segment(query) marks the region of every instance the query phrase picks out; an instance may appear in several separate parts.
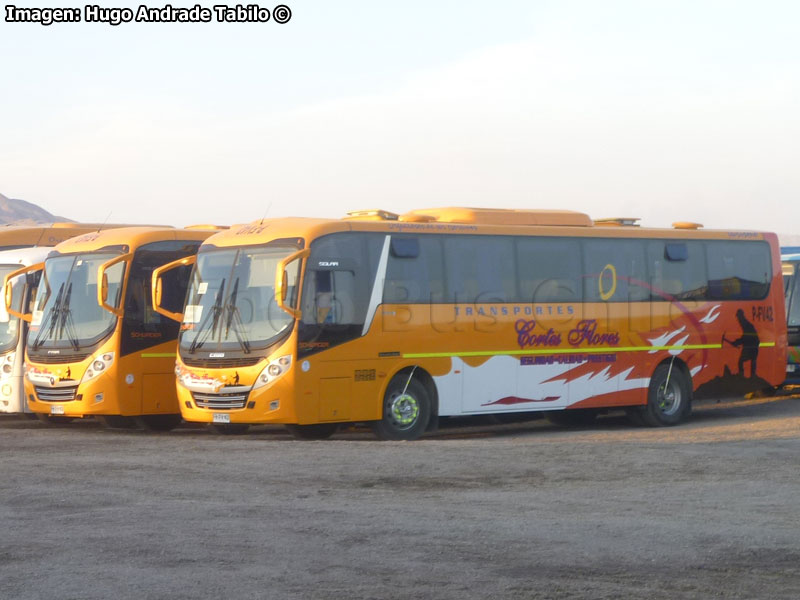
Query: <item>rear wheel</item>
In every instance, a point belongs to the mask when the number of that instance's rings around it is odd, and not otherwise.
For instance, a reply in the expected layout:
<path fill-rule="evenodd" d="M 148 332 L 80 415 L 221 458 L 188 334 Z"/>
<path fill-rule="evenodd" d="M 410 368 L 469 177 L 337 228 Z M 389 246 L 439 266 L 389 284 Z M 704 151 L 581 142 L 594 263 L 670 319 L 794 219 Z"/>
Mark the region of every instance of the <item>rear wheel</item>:
<path fill-rule="evenodd" d="M 383 403 L 383 419 L 371 422 L 371 426 L 375 434 L 382 440 L 411 440 L 419 438 L 425 430 L 431 418 L 431 402 L 425 386 L 418 380 L 409 378 L 408 374 L 399 374 L 392 379 L 386 391 Z"/>
<path fill-rule="evenodd" d="M 73 421 L 74 417 L 54 416 L 40 413 L 36 413 L 36 418 L 42 423 L 49 426 L 57 426 L 67 424 Z"/>
<path fill-rule="evenodd" d="M 117 415 L 96 415 L 95 418 L 105 427 L 111 429 L 132 429 L 136 427 L 136 423 L 133 417 Z"/>
<path fill-rule="evenodd" d="M 212 432 L 223 435 L 240 435 L 246 433 L 249 428 L 249 424 L 212 424 L 208 426 Z"/>
<path fill-rule="evenodd" d="M 152 431 L 170 431 L 179 425 L 182 419 L 180 414 L 159 414 L 155 415 L 142 415 L 135 418 L 135 422 L 144 429 Z"/>
<path fill-rule="evenodd" d="M 651 427 L 670 426 L 678 424 L 688 416 L 691 410 L 691 384 L 683 370 L 675 365 L 662 364 L 657 367 L 650 381 L 647 404 L 639 409 L 639 414 L 644 424 Z"/>
<path fill-rule="evenodd" d="M 326 439 L 332 436 L 338 428 L 338 424 L 329 424 L 300 425 L 284 425 L 288 432 L 296 439 L 311 440 L 317 440 Z"/>

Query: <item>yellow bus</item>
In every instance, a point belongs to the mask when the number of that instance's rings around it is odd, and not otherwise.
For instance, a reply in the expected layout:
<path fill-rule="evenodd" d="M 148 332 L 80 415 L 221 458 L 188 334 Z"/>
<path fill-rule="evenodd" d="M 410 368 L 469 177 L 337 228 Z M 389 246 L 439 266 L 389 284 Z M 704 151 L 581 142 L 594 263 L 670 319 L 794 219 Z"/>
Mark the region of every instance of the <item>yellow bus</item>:
<path fill-rule="evenodd" d="M 42 262 L 53 246 L 72 237 L 101 229 L 121 227 L 117 224 L 107 224 L 64 222 L 33 225 L 0 225 L 0 279 L 8 274 L 21 268 Z M 24 357 L 24 348 L 27 331 L 26 322 L 6 312 L 0 306 L 0 413 L 24 414 L 30 415 L 25 402 L 22 381 Z M 20 305 L 27 305 L 38 282 L 38 273 L 34 272 L 28 278 L 15 280 L 15 297 Z"/>
<path fill-rule="evenodd" d="M 25 387 L 29 409 L 47 423 L 92 415 L 109 427 L 129 427 L 137 424 L 153 430 L 168 430 L 181 422 L 174 387 L 175 347 L 179 326 L 152 310 L 150 287 L 152 270 L 166 263 L 193 255 L 202 241 L 215 231 L 198 229 L 183 230 L 166 227 L 129 227 L 90 233 L 71 239 L 56 246 L 46 259 L 31 313 L 20 315 L 30 321 L 26 352 Z M 183 303 L 189 272 L 188 268 L 170 273 L 162 300 L 166 307 L 179 310 Z M 23 270 L 6 276 L 6 305 L 14 304 L 13 281 Z"/>
<path fill-rule="evenodd" d="M 241 429 L 252 423 L 285 424 L 296 437 L 326 438 L 344 423 L 368 422 L 381 439 L 414 439 L 437 424 L 440 417 L 543 412 L 556 422 L 585 422 L 612 408 L 626 410 L 633 421 L 652 426 L 676 425 L 688 416 L 693 398 L 739 394 L 782 383 L 787 346 L 777 236 L 747 231 L 710 231 L 690 223 L 677 223 L 672 229 L 646 229 L 627 219 L 592 221 L 585 213 L 455 208 L 412 211 L 402 216 L 378 210 L 353 213 L 343 220 L 275 219 L 230 228 L 207 239 L 198 251 L 183 314 L 164 313 L 182 321 L 176 372 L 180 409 L 185 420 Z M 159 288 L 158 277 L 167 277 L 173 264 L 154 271 L 154 294 Z"/>

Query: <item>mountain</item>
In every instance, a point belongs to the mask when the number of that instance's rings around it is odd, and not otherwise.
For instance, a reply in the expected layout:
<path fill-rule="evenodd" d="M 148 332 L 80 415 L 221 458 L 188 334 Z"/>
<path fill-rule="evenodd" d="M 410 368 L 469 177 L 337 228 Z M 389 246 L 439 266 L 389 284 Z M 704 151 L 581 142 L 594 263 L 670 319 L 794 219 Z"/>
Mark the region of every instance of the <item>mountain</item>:
<path fill-rule="evenodd" d="M 46 223 L 72 221 L 69 219 L 54 215 L 35 204 L 22 200 L 8 198 L 0 193 L 0 224 L 26 225 L 37 223 Z"/>

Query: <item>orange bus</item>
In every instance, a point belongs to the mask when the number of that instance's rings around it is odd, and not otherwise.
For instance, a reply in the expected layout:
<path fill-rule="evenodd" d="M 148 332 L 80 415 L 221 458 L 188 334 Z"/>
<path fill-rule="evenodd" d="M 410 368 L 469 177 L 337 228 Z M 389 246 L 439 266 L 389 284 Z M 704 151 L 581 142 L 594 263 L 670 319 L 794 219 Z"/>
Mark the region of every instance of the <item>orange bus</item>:
<path fill-rule="evenodd" d="M 273 219 L 235 227 L 208 238 L 198 251 L 183 314 L 156 309 L 182 322 L 176 371 L 179 405 L 184 419 L 239 431 L 254 423 L 284 424 L 298 438 L 324 438 L 342 424 L 367 421 L 382 439 L 414 439 L 437 424 L 440 417 L 543 412 L 556 422 L 584 422 L 609 409 L 623 409 L 638 423 L 654 426 L 676 425 L 689 415 L 693 398 L 736 395 L 781 384 L 785 375 L 786 337 L 778 244 L 775 234 L 744 231 L 710 231 L 690 223 L 678 223 L 671 229 L 646 229 L 627 219 L 593 221 L 585 214 L 572 212 L 455 208 L 418 210 L 400 216 L 380 210 L 351 213 L 345 220 Z M 185 261 L 154 270 L 154 294 L 159 288 L 158 279 Z"/>
<path fill-rule="evenodd" d="M 118 227 L 123 225 L 105 223 L 101 224 L 70 222 L 57 222 L 48 224 L 26 225 L 0 225 L 0 278 L 27 265 L 28 266 L 42 262 L 51 248 L 57 244 L 75 236 L 103 229 Z M 23 377 L 24 347 L 27 331 L 27 322 L 0 309 L 0 349 L 0 413 L 6 413 L 31 415 L 26 406 L 22 381 Z M 38 272 L 33 272 L 29 278 L 15 280 L 15 293 L 17 305 L 27 305 L 38 282 Z"/>
<path fill-rule="evenodd" d="M 179 326 L 154 311 L 150 303 L 151 272 L 159 266 L 194 254 L 202 241 L 215 231 L 201 229 L 183 230 L 166 227 L 128 227 L 95 232 L 73 238 L 56 246 L 42 265 L 22 269 L 6 277 L 6 307 L 14 305 L 12 280 L 30 270 L 43 269 L 32 312 L 18 315 L 30 322 L 26 351 L 25 390 L 29 409 L 45 422 L 58 422 L 92 415 L 109 427 L 129 427 L 138 424 L 150 429 L 168 430 L 180 422 L 174 383 L 175 347 Z M 183 304 L 189 273 L 187 269 L 171 271 L 162 300 L 168 308 L 179 309 Z"/>

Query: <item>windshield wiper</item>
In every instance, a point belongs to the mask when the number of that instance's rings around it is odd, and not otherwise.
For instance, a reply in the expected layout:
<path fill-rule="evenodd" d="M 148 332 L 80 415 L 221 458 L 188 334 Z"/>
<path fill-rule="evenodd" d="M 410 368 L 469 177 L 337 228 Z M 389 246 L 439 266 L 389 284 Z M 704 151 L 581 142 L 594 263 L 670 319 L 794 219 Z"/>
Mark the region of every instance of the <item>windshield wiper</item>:
<path fill-rule="evenodd" d="M 39 330 L 32 344 L 32 349 L 35 350 L 42 346 L 45 341 L 53 335 L 57 321 L 63 296 L 64 287 L 64 283 L 62 283 L 57 294 L 52 307 L 41 323 Z M 44 334 L 47 329 L 47 335 Z"/>
<path fill-rule="evenodd" d="M 205 343 L 206 339 L 216 330 L 217 326 L 220 321 L 220 317 L 223 311 L 222 302 L 225 285 L 225 279 L 223 279 L 216 296 L 214 304 L 198 326 L 198 332 L 191 344 L 188 352 L 192 354 Z M 212 318 L 211 328 L 207 327 L 208 323 Z"/>
<path fill-rule="evenodd" d="M 247 338 L 239 309 L 236 303 L 238 294 L 239 278 L 237 277 L 230 297 L 226 307 L 228 315 L 226 325 L 225 338 L 227 338 L 233 324 L 233 331 L 239 344 L 246 353 L 250 353 L 250 343 Z"/>
<path fill-rule="evenodd" d="M 70 307 L 72 283 L 70 282 L 63 300 L 60 310 L 59 328 L 58 330 L 59 334 L 57 339 L 63 339 L 63 335 L 65 330 L 69 338 L 70 343 L 76 351 L 80 349 L 80 344 L 75 329 Z"/>

